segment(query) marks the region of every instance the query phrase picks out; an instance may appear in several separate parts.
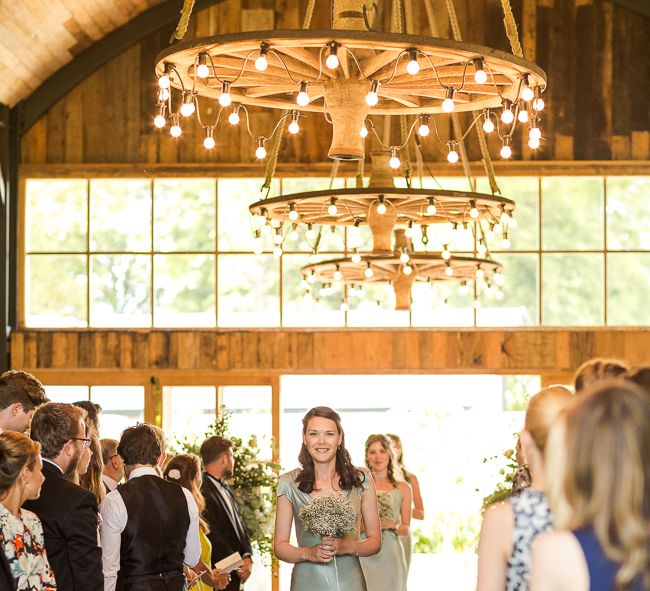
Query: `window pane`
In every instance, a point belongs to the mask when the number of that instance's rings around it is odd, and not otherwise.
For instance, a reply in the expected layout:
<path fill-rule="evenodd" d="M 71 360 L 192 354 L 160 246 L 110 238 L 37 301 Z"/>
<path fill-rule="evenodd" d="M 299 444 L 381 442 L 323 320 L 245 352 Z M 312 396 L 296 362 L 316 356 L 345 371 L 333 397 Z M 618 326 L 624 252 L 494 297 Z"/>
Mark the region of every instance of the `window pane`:
<path fill-rule="evenodd" d="M 150 255 L 92 255 L 91 260 L 91 299 L 90 326 L 111 327 L 151 326 L 151 300 L 150 296 L 151 260 Z"/>
<path fill-rule="evenodd" d="M 119 440 L 123 430 L 140 422 L 144 422 L 144 387 L 140 386 L 91 386 L 90 398 L 92 402 L 99 404 L 103 408 L 100 418 L 100 433 L 103 438 L 113 438 Z"/>
<path fill-rule="evenodd" d="M 249 206 L 265 197 L 265 193 L 260 192 L 263 182 L 263 178 L 244 179 L 240 178 L 218 179 L 218 249 L 224 251 L 253 251 L 253 234 Z M 272 181 L 270 196 L 275 196 L 279 194 L 280 182 L 276 179 Z M 271 244 L 267 244 L 265 248 L 272 248 Z"/>
<path fill-rule="evenodd" d="M 534 254 L 507 254 L 499 253 L 497 260 L 503 265 L 503 277 L 506 283 L 502 288 L 503 297 L 500 301 L 496 296 L 497 291 L 493 289 L 491 293 L 481 295 L 481 306 L 477 312 L 477 326 L 526 326 L 538 324 L 538 256 Z"/>
<path fill-rule="evenodd" d="M 542 178 L 542 249 L 547 250 L 583 250 L 603 248 L 603 205 L 604 201 L 603 178 Z"/>
<path fill-rule="evenodd" d="M 151 250 L 151 184 L 150 180 L 118 179 L 95 179 L 90 181 L 90 251 L 118 252 Z"/>
<path fill-rule="evenodd" d="M 409 325 L 409 312 L 404 310 L 395 310 L 395 295 L 392 287 L 387 284 L 377 284 L 364 285 L 360 294 L 349 296 L 350 310 L 347 317 L 348 326 L 355 327 L 401 327 Z"/>
<path fill-rule="evenodd" d="M 650 291 L 650 253 L 609 253 L 607 257 L 607 311 L 608 316 L 607 323 L 611 325 L 621 325 L 644 326 L 650 325 L 650 309 L 648 305 L 647 296 Z"/>
<path fill-rule="evenodd" d="M 298 327 L 313 327 L 344 326 L 345 320 L 344 312 L 339 309 L 343 295 L 341 286 L 329 295 L 322 295 L 320 283 L 312 285 L 312 296 L 305 298 L 305 288 L 301 285 L 302 279 L 300 268 L 314 261 L 329 258 L 321 256 L 314 259 L 306 255 L 284 255 L 282 259 L 283 287 L 283 313 L 282 322 L 283 326 Z"/>
<path fill-rule="evenodd" d="M 425 283 L 421 282 L 415 283 L 412 289 L 412 326 L 421 326 L 460 327 L 473 325 L 474 319 L 473 309 L 471 303 L 473 296 L 473 282 L 463 287 L 456 282 L 439 282 Z"/>
<path fill-rule="evenodd" d="M 89 386 L 67 386 L 45 385 L 45 390 L 48 398 L 53 402 L 72 403 L 83 400 L 89 400 Z"/>
<path fill-rule="evenodd" d="M 497 180 L 502 196 L 515 201 L 514 217 L 515 222 L 511 222 L 508 235 L 513 250 L 537 250 L 539 243 L 538 237 L 539 231 L 538 225 L 539 217 L 539 185 L 537 177 L 504 177 Z M 477 183 L 477 190 L 490 194 L 489 183 L 485 177 L 480 177 Z M 489 241 L 489 247 L 494 250 L 502 250 L 501 235 L 497 234 L 494 239 Z"/>
<path fill-rule="evenodd" d="M 273 441 L 272 434 L 272 388 L 268 386 L 223 386 L 221 389 L 222 401 L 227 411 L 232 413 L 229 424 L 229 433 L 247 442 L 252 436 L 256 436 L 260 450 L 264 453 L 266 458 L 271 458 Z"/>
<path fill-rule="evenodd" d="M 604 323 L 603 304 L 603 254 L 548 254 L 542 256 L 542 320 L 544 325 L 559 326 L 592 326 Z"/>
<path fill-rule="evenodd" d="M 216 221 L 215 213 L 216 207 L 216 192 L 215 181 L 211 179 L 165 179 L 154 181 L 154 249 L 160 251 L 215 251 Z"/>
<path fill-rule="evenodd" d="M 155 326 L 172 327 L 215 327 L 215 255 L 154 255 L 154 287 L 155 299 L 154 322 Z"/>
<path fill-rule="evenodd" d="M 607 185 L 607 231 L 608 249 L 627 249 L 631 250 L 640 249 L 650 250 L 650 207 L 647 200 L 650 195 L 650 177 L 615 177 L 606 179 Z"/>
<path fill-rule="evenodd" d="M 214 424 L 216 420 L 216 388 L 212 386 L 187 387 L 183 386 L 165 386 L 163 390 L 163 425 L 165 432 L 170 434 L 170 445 L 177 447 L 177 443 L 185 438 L 200 444 L 209 425 Z"/>
<path fill-rule="evenodd" d="M 27 204 L 25 229 L 26 233 L 26 251 L 59 252 L 86 252 L 87 224 L 87 181 L 82 179 L 66 180 L 47 180 L 28 180 L 26 184 L 26 196 Z"/>
<path fill-rule="evenodd" d="M 85 255 L 28 255 L 26 259 L 26 308 L 25 321 L 27 326 L 38 327 L 85 327 L 87 323 L 87 275 Z"/>
<path fill-rule="evenodd" d="M 279 282 L 279 261 L 271 255 L 220 255 L 218 263 L 219 282 L 218 287 L 218 325 L 224 327 L 259 327 L 280 326 Z"/>

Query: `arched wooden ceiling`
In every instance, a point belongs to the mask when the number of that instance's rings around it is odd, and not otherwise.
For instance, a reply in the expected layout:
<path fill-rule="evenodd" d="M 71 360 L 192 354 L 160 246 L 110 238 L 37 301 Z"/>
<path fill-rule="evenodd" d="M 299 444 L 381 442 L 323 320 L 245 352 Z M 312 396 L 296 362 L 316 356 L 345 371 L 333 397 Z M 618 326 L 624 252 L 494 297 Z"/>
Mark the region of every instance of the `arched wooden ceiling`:
<path fill-rule="evenodd" d="M 161 4 L 163 0 L 11 0 L 0 2 L 0 103 L 12 106 L 28 96 L 50 76 L 92 44 L 154 5 Z"/>

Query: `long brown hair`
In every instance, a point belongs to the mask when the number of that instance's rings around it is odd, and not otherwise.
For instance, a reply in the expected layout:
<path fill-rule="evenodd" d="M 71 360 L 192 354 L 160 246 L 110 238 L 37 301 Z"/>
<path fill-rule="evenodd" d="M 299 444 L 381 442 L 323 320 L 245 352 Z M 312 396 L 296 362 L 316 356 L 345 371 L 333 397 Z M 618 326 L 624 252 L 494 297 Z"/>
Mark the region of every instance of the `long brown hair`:
<path fill-rule="evenodd" d="M 549 496 L 558 526 L 573 530 L 591 526 L 604 552 L 612 560 L 620 564 L 615 581 L 615 591 L 629 589 L 637 578 L 646 575 L 645 588 L 650 588 L 650 493 L 650 403 L 646 394 L 634 384 L 619 379 L 595 384 L 592 389 L 579 397 L 549 438 L 547 449 L 549 457 L 561 458 L 560 462 L 547 464 L 547 478 L 558 478 L 554 471 L 559 465 L 562 484 Z"/>
<path fill-rule="evenodd" d="M 170 482 L 178 483 L 186 489 L 190 491 L 197 504 L 199 511 L 199 524 L 202 531 L 206 534 L 209 532 L 208 524 L 202 516 L 206 505 L 205 500 L 196 483 L 196 479 L 201 470 L 201 462 L 198 456 L 194 454 L 182 454 L 174 457 L 168 462 L 163 473 L 163 477 Z"/>
<path fill-rule="evenodd" d="M 386 435 L 390 438 L 389 439 L 398 444 L 399 448 L 399 452 L 394 452 L 395 459 L 398 466 L 404 479 L 407 483 L 411 483 L 412 473 L 407 470 L 404 464 L 404 456 L 402 442 L 400 437 L 395 434 L 390 433 Z"/>
<path fill-rule="evenodd" d="M 367 439 L 365 443 L 365 462 L 368 469 L 372 469 L 368 460 L 368 451 L 371 445 L 378 442 L 388 454 L 389 460 L 387 471 L 387 475 L 388 479 L 393 485 L 397 484 L 396 472 L 401 475 L 395 456 L 395 454 L 390 443 L 389 436 L 381 434 L 372 434 Z"/>
<path fill-rule="evenodd" d="M 97 435 L 93 434 L 87 435 L 91 440 L 89 448 L 92 453 L 86 473 L 79 476 L 79 485 L 92 493 L 97 500 L 99 506 L 106 495 L 106 490 L 102 478 L 104 466 L 100 441 Z"/>
<path fill-rule="evenodd" d="M 345 447 L 345 436 L 343 431 L 339 414 L 329 407 L 320 406 L 310 409 L 302 419 L 304 436 L 306 434 L 309 421 L 315 417 L 329 419 L 335 423 L 337 431 L 341 436 L 341 443 L 336 450 L 336 473 L 338 474 L 340 487 L 345 490 L 350 490 L 354 487 L 362 487 L 362 480 L 365 476 L 362 471 L 354 467 L 349 453 Z M 315 482 L 315 467 L 314 462 L 306 446 L 303 441 L 298 459 L 302 469 L 296 479 L 299 489 L 308 494 L 313 493 Z"/>

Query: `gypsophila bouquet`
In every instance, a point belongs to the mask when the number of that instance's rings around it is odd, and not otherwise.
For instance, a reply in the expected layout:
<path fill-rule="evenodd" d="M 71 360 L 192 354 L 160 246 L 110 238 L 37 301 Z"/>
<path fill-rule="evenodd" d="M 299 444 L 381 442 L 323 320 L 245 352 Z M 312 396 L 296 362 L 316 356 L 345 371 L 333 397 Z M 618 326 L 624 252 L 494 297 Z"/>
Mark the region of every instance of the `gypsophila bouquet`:
<path fill-rule="evenodd" d="M 386 492 L 377 492 L 377 499 L 379 515 L 380 519 L 390 519 L 395 520 L 393 505 L 391 499 L 390 494 Z"/>
<path fill-rule="evenodd" d="M 314 534 L 320 536 L 341 537 L 346 533 L 352 531 L 356 528 L 358 515 L 357 511 L 348 500 L 341 495 L 330 494 L 322 496 L 315 497 L 310 504 L 300 509 L 299 516 L 305 528 Z"/>

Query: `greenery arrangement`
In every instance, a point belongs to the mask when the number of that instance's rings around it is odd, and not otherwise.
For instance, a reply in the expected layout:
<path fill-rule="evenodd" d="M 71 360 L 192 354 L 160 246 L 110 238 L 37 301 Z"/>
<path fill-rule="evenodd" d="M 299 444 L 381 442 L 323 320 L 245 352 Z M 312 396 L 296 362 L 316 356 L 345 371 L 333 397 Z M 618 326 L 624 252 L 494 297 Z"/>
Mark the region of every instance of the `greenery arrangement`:
<path fill-rule="evenodd" d="M 503 477 L 502 481 L 498 482 L 493 492 L 484 497 L 482 505 L 482 512 L 484 512 L 491 506 L 507 500 L 512 494 L 514 479 L 519 466 L 516 460 L 515 449 L 508 449 L 500 456 L 493 456 L 483 459 L 483 463 L 497 460 L 501 457 L 505 458 L 506 462 L 505 466 L 498 471 Z"/>
<path fill-rule="evenodd" d="M 241 514 L 249 533 L 253 546 L 265 560 L 270 561 L 273 555 L 272 549 L 273 519 L 275 505 L 278 474 L 280 467 L 279 463 L 269 460 L 260 459 L 262 455 L 256 436 L 252 435 L 246 444 L 242 439 L 229 435 L 229 422 L 232 413 L 222 407 L 217 422 L 209 426 L 204 437 L 220 436 L 233 441 L 234 471 L 229 484 L 237 500 Z M 197 437 L 177 439 L 177 446 L 185 453 L 198 453 L 200 445 Z"/>

